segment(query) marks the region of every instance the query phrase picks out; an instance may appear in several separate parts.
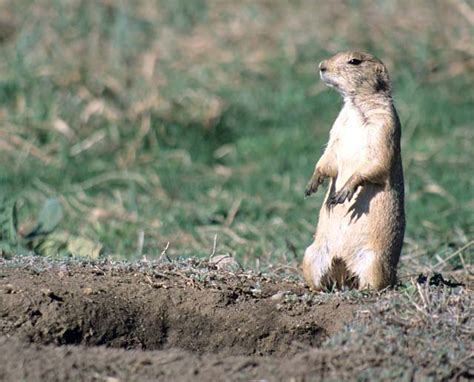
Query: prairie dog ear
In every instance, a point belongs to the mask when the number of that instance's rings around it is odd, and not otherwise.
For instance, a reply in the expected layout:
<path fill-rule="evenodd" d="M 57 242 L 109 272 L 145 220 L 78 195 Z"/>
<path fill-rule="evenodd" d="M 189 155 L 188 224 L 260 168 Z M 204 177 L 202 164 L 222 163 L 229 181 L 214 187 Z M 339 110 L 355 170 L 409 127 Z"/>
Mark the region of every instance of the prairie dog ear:
<path fill-rule="evenodd" d="M 378 91 L 386 91 L 390 92 L 390 83 L 387 69 L 386 68 L 382 63 L 376 63 L 375 70 L 376 74 L 375 79 L 376 77 L 375 84 L 375 90 Z"/>
<path fill-rule="evenodd" d="M 380 63 L 377 63 L 375 69 L 376 73 L 379 74 L 386 74 L 387 72 L 387 71 L 384 65 Z"/>

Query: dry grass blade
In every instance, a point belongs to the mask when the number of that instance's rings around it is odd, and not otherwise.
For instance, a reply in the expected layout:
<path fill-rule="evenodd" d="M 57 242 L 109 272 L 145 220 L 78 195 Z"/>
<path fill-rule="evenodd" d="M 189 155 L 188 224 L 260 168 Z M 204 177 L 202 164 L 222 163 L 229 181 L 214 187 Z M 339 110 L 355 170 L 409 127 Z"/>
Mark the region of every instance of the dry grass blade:
<path fill-rule="evenodd" d="M 462 257 L 462 253 L 467 249 L 473 245 L 474 245 L 474 240 L 472 240 L 457 250 L 455 252 L 444 258 L 440 258 L 440 260 L 433 268 L 437 269 L 439 271 L 443 270 L 448 264 L 447 261 L 457 256 L 460 256 L 462 262 L 465 269 L 466 271 L 468 268 L 464 262 L 464 260 Z"/>
<path fill-rule="evenodd" d="M 169 243 L 168 241 L 165 247 L 161 253 L 159 257 L 159 261 L 162 261 L 163 257 L 167 257 L 165 258 L 169 261 L 167 262 L 171 262 L 171 260 L 167 253 L 168 250 L 170 245 L 170 241 Z"/>
<path fill-rule="evenodd" d="M 471 25 L 474 25 L 474 11 L 468 3 L 462 0 L 451 0 L 451 1 L 455 6 L 458 10 L 466 19 Z"/>
<path fill-rule="evenodd" d="M 24 139 L 18 135 L 8 134 L 3 133 L 0 129 L 0 136 L 3 135 L 6 143 L 7 147 L 11 145 L 17 150 L 28 155 L 31 155 L 38 159 L 42 162 L 47 165 L 55 165 L 59 162 L 55 158 L 47 154 L 44 149 L 43 149 Z"/>
<path fill-rule="evenodd" d="M 84 152 L 85 151 L 90 149 L 105 138 L 107 134 L 105 131 L 101 130 L 96 132 L 84 140 L 71 147 L 70 154 L 73 157 L 78 155 Z"/>
<path fill-rule="evenodd" d="M 237 214 L 241 204 L 242 200 L 242 198 L 238 198 L 233 202 L 231 207 L 228 213 L 225 221 L 224 224 L 225 227 L 230 227 L 232 224 Z"/>

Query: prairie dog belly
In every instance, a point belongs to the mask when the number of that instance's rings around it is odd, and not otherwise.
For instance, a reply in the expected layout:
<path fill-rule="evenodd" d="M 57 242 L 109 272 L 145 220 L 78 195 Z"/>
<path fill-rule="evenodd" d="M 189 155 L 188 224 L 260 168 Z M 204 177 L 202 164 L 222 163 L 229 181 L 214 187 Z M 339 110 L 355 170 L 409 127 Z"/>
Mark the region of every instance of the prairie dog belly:
<path fill-rule="evenodd" d="M 317 231 L 318 239 L 322 242 L 326 242 L 336 257 L 346 258 L 348 254 L 354 254 L 369 247 L 372 240 L 373 232 L 373 222 L 371 222 L 374 216 L 380 216 L 384 205 L 379 201 L 386 197 L 386 192 L 377 186 L 368 185 L 365 189 L 360 188 L 351 200 L 330 208 L 324 205 L 321 209 L 319 218 L 320 224 L 326 228 Z"/>
<path fill-rule="evenodd" d="M 328 209 L 325 202 L 320 212 L 320 224 L 326 228 L 317 231 L 325 238 L 320 238 L 322 242 L 327 242 L 336 257 L 345 258 L 350 253 L 355 253 L 366 248 L 370 240 L 371 229 L 369 208 L 372 214 L 378 205 L 374 200 L 381 197 L 381 190 L 379 186 L 369 184 L 365 187 L 358 190 L 350 201 L 346 201 L 342 204 L 338 204 Z M 368 151 L 369 127 L 365 125 L 364 121 L 360 113 L 351 103 L 347 103 L 343 108 L 333 128 L 334 140 L 334 149 L 338 174 L 332 181 L 326 196 L 326 200 L 333 193 L 341 189 L 364 161 L 364 155 Z"/>
<path fill-rule="evenodd" d="M 335 133 L 335 149 L 338 173 L 336 180 L 336 190 L 339 190 L 346 183 L 349 178 L 357 169 L 363 159 L 363 155 L 367 151 L 368 133 L 369 135 L 368 127 L 364 125 L 364 122 L 358 111 L 353 109 L 350 105 L 344 107 L 343 112 L 343 117 L 338 124 L 334 125 Z"/>
<path fill-rule="evenodd" d="M 322 242 L 328 243 L 329 249 L 333 252 L 335 257 L 345 257 L 344 254 L 355 252 L 366 247 L 370 237 L 370 231 L 369 216 L 367 212 L 360 211 L 356 205 L 361 203 L 360 195 L 363 190 L 359 190 L 351 201 L 346 201 L 345 203 L 329 208 L 325 205 L 321 208 L 318 226 L 325 227 L 322 229 L 318 229 L 316 234 L 317 238 Z M 369 205 L 369 199 L 365 203 Z"/>

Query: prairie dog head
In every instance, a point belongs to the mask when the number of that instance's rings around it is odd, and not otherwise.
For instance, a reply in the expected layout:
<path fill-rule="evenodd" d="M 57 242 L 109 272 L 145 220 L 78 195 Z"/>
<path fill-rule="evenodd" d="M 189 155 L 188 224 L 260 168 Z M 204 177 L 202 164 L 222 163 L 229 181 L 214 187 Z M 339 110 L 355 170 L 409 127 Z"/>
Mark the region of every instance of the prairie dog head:
<path fill-rule="evenodd" d="M 321 79 L 328 85 L 337 89 L 344 97 L 380 95 L 390 96 L 391 92 L 391 86 L 390 81 L 386 67 L 379 59 L 372 55 L 366 53 L 347 51 L 338 53 L 331 57 L 322 61 L 319 65 Z"/>

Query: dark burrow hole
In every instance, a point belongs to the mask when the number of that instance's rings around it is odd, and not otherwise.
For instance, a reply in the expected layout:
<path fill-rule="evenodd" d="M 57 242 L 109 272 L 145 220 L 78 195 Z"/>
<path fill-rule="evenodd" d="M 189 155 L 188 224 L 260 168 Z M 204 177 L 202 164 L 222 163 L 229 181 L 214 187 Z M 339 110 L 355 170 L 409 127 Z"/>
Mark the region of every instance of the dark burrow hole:
<path fill-rule="evenodd" d="M 16 321 L 13 325 L 2 325 L 5 333 L 6 326 L 10 326 L 9 335 L 18 335 L 34 343 L 64 345 L 106 346 L 115 348 L 149 350 L 180 348 L 200 354 L 207 353 L 216 353 L 234 355 L 272 355 L 281 356 L 295 353 L 303 348 L 318 347 L 327 336 L 327 332 L 319 325 L 312 314 L 294 315 L 290 312 L 278 310 L 275 303 L 267 300 L 231 305 L 221 305 L 214 303 L 182 300 L 176 301 L 166 296 L 151 303 L 138 300 L 122 299 L 116 296 L 97 297 L 89 299 L 66 299 L 62 301 L 51 301 L 29 310 L 20 317 L 5 315 L 1 320 Z"/>

